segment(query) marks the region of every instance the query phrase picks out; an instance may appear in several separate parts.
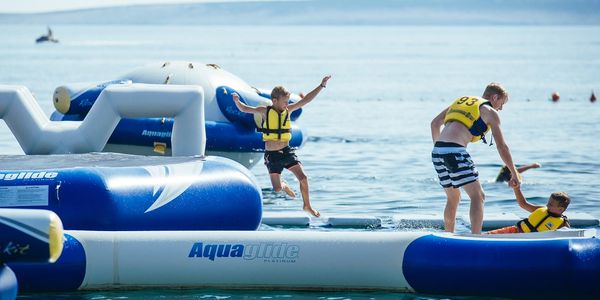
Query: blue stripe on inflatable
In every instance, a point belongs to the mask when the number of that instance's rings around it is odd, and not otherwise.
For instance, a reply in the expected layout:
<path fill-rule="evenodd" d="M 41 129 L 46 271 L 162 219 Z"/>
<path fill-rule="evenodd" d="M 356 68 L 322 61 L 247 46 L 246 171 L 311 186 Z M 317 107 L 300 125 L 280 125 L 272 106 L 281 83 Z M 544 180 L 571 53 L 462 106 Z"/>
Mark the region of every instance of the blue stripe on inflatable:
<path fill-rule="evenodd" d="M 27 233 L 27 231 L 38 231 L 33 228 L 27 228 L 27 226 L 11 219 L 0 216 L 0 261 L 8 262 L 27 261 L 47 261 L 50 256 L 49 240 L 43 241 Z M 49 236 L 46 232 L 39 235 L 44 235 Z"/>
<path fill-rule="evenodd" d="M 5 300 L 11 300 L 16 299 L 18 289 L 18 285 L 16 277 L 13 271 L 8 266 L 4 264 L 0 260 L 0 299 Z"/>
<path fill-rule="evenodd" d="M 432 235 L 428 235 L 413 241 L 405 251 L 403 262 L 403 273 L 407 281 L 416 292 L 449 295 L 481 295 L 505 297 L 530 297 L 536 299 L 546 297 L 559 298 L 587 297 L 598 298 L 600 294 L 600 287 L 597 282 L 600 277 L 600 241 L 596 238 L 524 240 L 459 239 Z"/>
<path fill-rule="evenodd" d="M 147 118 L 149 119 L 122 119 L 111 136 L 108 142 L 112 144 L 154 147 L 154 142 L 166 143 L 169 148 L 171 145 L 171 135 L 173 124 L 173 119 Z M 243 152 L 264 152 L 264 142 L 260 133 L 253 129 L 249 129 L 241 126 L 226 122 L 205 121 L 205 124 L 207 140 L 206 145 L 206 151 Z M 292 128 L 292 138 L 289 143 L 291 147 L 296 149 L 302 146 L 305 140 L 305 136 L 303 130 L 293 123 Z"/>
<path fill-rule="evenodd" d="M 15 273 L 18 281 L 20 290 L 25 291 L 36 291 L 40 292 L 61 291 L 70 291 L 77 290 L 81 285 L 84 279 L 86 270 L 86 255 L 82 244 L 73 237 L 65 233 L 65 240 L 62 253 L 59 259 L 54 263 L 11 263 L 10 266 Z"/>
<path fill-rule="evenodd" d="M 216 157 L 209 157 L 202 161 L 198 160 L 182 164 L 147 166 L 117 167 L 78 167 L 43 171 L 52 176 L 35 176 L 41 178 L 14 178 L 0 181 L 1 186 L 45 185 L 49 186 L 48 206 L 27 207 L 53 210 L 61 219 L 65 229 L 89 230 L 256 230 L 260 224 L 262 212 L 262 195 L 251 174 L 242 166 L 227 159 Z M 21 170 L 10 174 L 33 172 L 40 173 L 40 170 L 33 171 Z"/>

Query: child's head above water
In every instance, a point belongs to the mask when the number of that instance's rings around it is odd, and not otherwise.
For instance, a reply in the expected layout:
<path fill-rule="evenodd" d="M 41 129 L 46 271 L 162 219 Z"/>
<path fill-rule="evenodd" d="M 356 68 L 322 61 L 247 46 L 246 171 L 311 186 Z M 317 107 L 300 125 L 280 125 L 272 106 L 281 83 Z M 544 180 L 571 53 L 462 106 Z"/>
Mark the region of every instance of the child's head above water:
<path fill-rule="evenodd" d="M 548 209 L 548 213 L 549 212 L 553 214 L 560 215 L 566 210 L 570 203 L 570 198 L 567 193 L 563 192 L 555 192 L 550 195 L 547 205 Z"/>

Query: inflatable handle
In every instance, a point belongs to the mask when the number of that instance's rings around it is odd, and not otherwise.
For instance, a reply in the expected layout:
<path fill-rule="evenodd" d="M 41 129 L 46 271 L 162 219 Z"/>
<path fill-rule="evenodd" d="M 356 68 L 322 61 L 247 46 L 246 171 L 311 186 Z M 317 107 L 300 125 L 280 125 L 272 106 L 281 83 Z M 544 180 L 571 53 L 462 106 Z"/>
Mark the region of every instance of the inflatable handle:
<path fill-rule="evenodd" d="M 0 209 L 0 244 L 0 261 L 5 262 L 54 262 L 60 257 L 63 247 L 63 226 L 61 220 L 54 212 L 45 210 L 19 209 Z"/>
<path fill-rule="evenodd" d="M 55 89 L 53 99 L 53 103 L 56 110 L 64 114 L 80 114 L 84 115 L 88 113 L 102 91 L 111 84 L 131 84 L 132 80 L 113 80 L 96 85 L 80 84 L 73 84 L 60 86 Z"/>

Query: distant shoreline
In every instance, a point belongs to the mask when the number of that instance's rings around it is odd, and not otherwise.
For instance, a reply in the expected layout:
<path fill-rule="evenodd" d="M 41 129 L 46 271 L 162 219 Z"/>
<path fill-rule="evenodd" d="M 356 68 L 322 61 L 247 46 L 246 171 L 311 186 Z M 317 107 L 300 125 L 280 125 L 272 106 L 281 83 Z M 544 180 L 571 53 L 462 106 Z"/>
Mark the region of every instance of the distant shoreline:
<path fill-rule="evenodd" d="M 494 1 L 462 0 L 447 1 L 441 0 L 333 0 L 326 1 L 309 0 L 305 1 L 276 1 L 191 3 L 181 4 L 120 6 L 42 13 L 20 14 L 0 14 L 0 24 L 18 25 L 23 24 L 58 25 L 63 24 L 118 25 L 366 25 L 454 25 L 469 26 L 492 25 L 600 25 L 600 0 L 572 0 L 568 1 L 556 0 L 498 0 Z"/>

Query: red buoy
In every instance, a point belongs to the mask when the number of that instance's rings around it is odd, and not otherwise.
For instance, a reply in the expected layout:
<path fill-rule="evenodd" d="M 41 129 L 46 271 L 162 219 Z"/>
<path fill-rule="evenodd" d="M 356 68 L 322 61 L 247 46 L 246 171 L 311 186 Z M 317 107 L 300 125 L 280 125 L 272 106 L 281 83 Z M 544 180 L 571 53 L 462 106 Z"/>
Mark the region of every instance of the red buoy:
<path fill-rule="evenodd" d="M 595 94 L 593 90 L 592 89 L 592 93 L 590 97 L 590 102 L 594 103 L 594 101 L 595 103 L 597 99 Z"/>
<path fill-rule="evenodd" d="M 553 102 L 555 102 L 559 101 L 560 97 L 560 96 L 559 92 L 556 91 L 552 93 L 551 98 Z"/>

